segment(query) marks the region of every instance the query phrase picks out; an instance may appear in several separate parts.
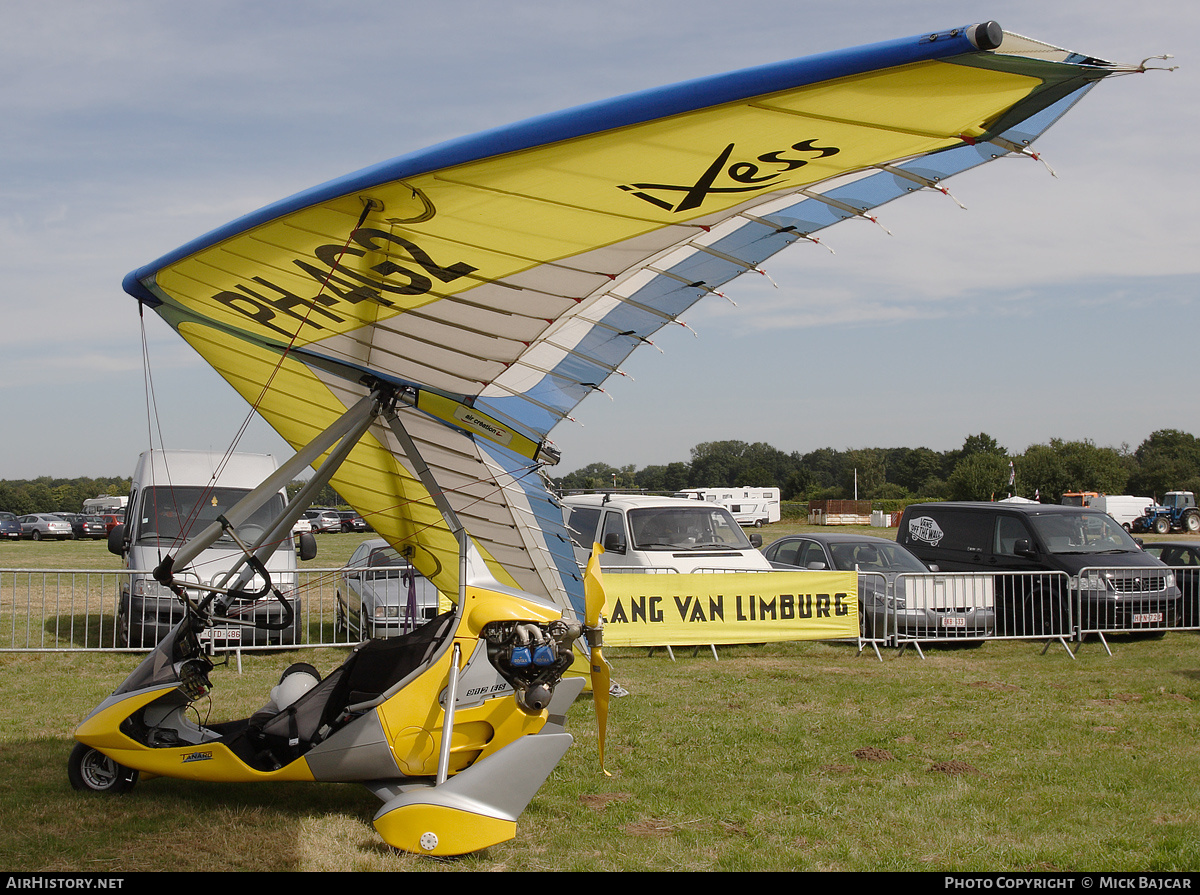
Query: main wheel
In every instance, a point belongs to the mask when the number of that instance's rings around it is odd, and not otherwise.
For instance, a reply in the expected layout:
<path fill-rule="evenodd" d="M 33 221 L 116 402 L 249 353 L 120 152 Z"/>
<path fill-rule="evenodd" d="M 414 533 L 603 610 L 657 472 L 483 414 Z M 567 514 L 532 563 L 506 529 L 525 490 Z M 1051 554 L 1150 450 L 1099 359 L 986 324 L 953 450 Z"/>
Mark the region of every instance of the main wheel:
<path fill-rule="evenodd" d="M 75 790 L 116 794 L 128 792 L 137 783 L 139 772 L 121 765 L 102 753 L 82 743 L 78 743 L 71 752 L 68 762 L 68 776 L 70 784 Z"/>
<path fill-rule="evenodd" d="M 1194 533 L 1200 530 L 1200 513 L 1192 512 L 1186 515 L 1183 523 L 1185 529 L 1189 532 Z"/>

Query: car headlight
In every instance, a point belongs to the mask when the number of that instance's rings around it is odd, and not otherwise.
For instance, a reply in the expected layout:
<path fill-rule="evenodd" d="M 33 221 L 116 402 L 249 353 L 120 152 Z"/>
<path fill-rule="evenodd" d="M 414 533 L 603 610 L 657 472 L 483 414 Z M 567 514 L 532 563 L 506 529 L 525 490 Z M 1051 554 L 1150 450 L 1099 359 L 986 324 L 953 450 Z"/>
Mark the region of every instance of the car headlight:
<path fill-rule="evenodd" d="M 131 586 L 131 592 L 136 596 L 142 597 L 169 598 L 175 596 L 169 588 L 153 579 L 146 577 L 138 577 L 133 579 Z"/>

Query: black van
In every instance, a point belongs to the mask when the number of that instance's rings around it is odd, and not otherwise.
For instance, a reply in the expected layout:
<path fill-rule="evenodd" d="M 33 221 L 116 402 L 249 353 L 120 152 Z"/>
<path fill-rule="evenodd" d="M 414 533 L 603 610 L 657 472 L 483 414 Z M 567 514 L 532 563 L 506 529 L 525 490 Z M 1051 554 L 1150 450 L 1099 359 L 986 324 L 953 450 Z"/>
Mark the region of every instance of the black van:
<path fill-rule="evenodd" d="M 1172 571 L 1156 558 L 1146 553 L 1112 517 L 1092 508 L 1020 502 L 945 502 L 908 505 L 902 516 L 896 540 L 925 563 L 943 571 L 1027 573 L 996 578 L 997 617 L 1006 634 L 1068 634 L 1078 625 L 1084 630 L 1160 630 L 1178 624 L 1181 597 Z"/>

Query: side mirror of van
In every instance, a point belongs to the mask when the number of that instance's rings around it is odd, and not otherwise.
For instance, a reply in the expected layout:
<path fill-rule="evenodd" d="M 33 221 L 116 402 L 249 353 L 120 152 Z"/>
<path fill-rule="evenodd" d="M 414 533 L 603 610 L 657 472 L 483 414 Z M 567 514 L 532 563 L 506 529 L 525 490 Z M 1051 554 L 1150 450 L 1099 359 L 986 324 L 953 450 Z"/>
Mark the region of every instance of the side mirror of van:
<path fill-rule="evenodd" d="M 625 547 L 618 534 L 614 532 L 605 536 L 602 545 L 605 551 L 617 554 L 625 554 Z"/>
<path fill-rule="evenodd" d="M 1014 554 L 1021 556 L 1031 557 L 1036 555 L 1036 551 L 1032 547 L 1029 540 L 1021 538 L 1015 541 L 1013 546 Z"/>
<path fill-rule="evenodd" d="M 312 560 L 317 554 L 317 543 L 314 535 L 310 532 L 302 532 L 299 536 L 299 558 L 303 561 Z"/>
<path fill-rule="evenodd" d="M 761 549 L 763 543 L 761 534 L 754 533 L 751 534 L 749 539 L 752 546 L 757 549 Z"/>
<path fill-rule="evenodd" d="M 118 524 L 111 529 L 108 535 L 107 542 L 107 547 L 110 553 L 119 556 L 123 556 L 125 543 L 125 524 Z"/>

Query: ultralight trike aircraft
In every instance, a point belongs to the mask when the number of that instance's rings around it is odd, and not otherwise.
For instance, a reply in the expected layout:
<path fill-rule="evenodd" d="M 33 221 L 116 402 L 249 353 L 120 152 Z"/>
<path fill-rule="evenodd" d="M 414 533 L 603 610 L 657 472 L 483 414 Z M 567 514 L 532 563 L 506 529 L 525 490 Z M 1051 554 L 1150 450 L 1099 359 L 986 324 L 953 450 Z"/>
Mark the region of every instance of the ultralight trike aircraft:
<path fill-rule="evenodd" d="M 185 619 L 78 729 L 70 775 L 77 786 L 113 791 L 128 787 L 137 772 L 215 781 L 340 780 L 365 783 L 385 802 L 374 822 L 387 842 L 401 849 L 440 855 L 472 851 L 514 836 L 516 819 L 568 746 L 562 715 L 586 681 L 569 673 L 573 651 L 587 657 L 601 723 L 609 690 L 599 637 L 603 597 L 599 579 L 580 570 L 543 468 L 558 459 L 549 432 L 620 370 L 621 361 L 701 299 L 793 243 L 817 244 L 822 230 L 844 220 L 875 220 L 873 209 L 915 191 L 945 193 L 945 178 L 1002 157 L 1038 158 L 1030 144 L 1102 78 L 1146 69 L 1112 64 L 1012 34 L 989 22 L 698 79 L 549 115 L 415 152 L 313 188 L 234 221 L 127 275 L 124 288 L 196 349 L 298 453 L 262 491 L 277 491 L 304 467 L 316 474 L 271 531 L 246 537 L 243 561 L 220 580 L 197 586 L 188 566 L 209 538 L 237 530 L 249 507 L 239 507 L 162 559 L 157 579 L 188 607 Z M 211 682 L 198 635 L 238 601 L 286 598 L 271 587 L 262 562 L 326 482 L 445 595 L 457 595 L 455 610 L 394 641 L 366 641 L 322 680 L 306 667 L 285 676 L 272 700 L 250 718 L 207 726 L 190 722 L 187 707 Z"/>

